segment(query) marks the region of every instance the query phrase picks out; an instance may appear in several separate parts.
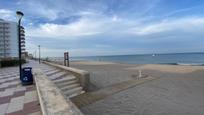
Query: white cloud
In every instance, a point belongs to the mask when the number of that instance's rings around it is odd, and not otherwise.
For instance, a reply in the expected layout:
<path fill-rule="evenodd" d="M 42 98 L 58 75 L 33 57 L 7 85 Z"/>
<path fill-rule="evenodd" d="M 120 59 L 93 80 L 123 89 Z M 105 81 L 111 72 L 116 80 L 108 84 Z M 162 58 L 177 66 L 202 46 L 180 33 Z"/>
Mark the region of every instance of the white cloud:
<path fill-rule="evenodd" d="M 180 19 L 168 20 L 164 20 L 164 21 L 151 24 L 147 25 L 139 25 L 138 27 L 134 27 L 129 29 L 128 32 L 137 35 L 141 35 L 158 34 L 164 32 L 177 31 L 178 33 L 181 32 L 187 32 L 196 33 L 200 32 L 204 30 L 204 18 L 182 18 Z"/>
<path fill-rule="evenodd" d="M 42 24 L 39 27 L 33 28 L 32 27 L 27 30 L 28 31 L 27 35 L 33 37 L 39 37 L 44 38 L 42 37 L 51 38 L 68 38 L 73 37 L 86 36 L 98 34 L 102 32 L 102 31 L 98 29 L 101 25 L 101 23 L 93 22 L 92 22 L 89 20 L 84 19 L 70 24 L 67 24 L 63 25 L 50 23 Z"/>
<path fill-rule="evenodd" d="M 119 19 L 117 15 L 115 15 L 112 17 L 112 21 L 119 21 Z"/>
<path fill-rule="evenodd" d="M 15 15 L 16 16 L 15 12 L 14 12 L 10 10 L 4 9 L 0 9 L 0 13 L 1 17 L 0 18 L 7 20 L 15 20 L 16 19 Z"/>
<path fill-rule="evenodd" d="M 88 12 L 81 12 L 82 14 L 82 16 L 80 20 L 67 24 L 58 24 L 50 23 L 42 24 L 37 27 L 32 27 L 32 24 L 31 26 L 27 28 L 27 35 L 31 37 L 51 38 L 55 38 L 57 39 L 61 38 L 61 39 L 65 38 L 64 39 L 70 38 L 69 39 L 87 36 L 92 36 L 105 33 L 107 34 L 112 32 L 117 29 L 119 29 L 118 27 L 122 24 L 122 20 L 118 18 L 118 16 L 109 17 L 102 15 L 97 14 Z"/>
<path fill-rule="evenodd" d="M 166 32 L 175 32 L 175 34 L 179 34 L 179 32 L 197 33 L 201 33 L 204 29 L 204 18 L 199 18 L 193 17 L 176 19 L 172 20 L 162 20 L 164 21 L 148 24 L 144 24 L 143 22 L 139 22 L 135 21 L 134 23 L 130 21 L 126 20 L 122 20 L 120 19 L 116 16 L 111 17 L 107 17 L 101 16 L 99 19 L 97 15 L 97 18 L 91 17 L 90 18 L 86 17 L 82 17 L 79 21 L 68 24 L 63 25 L 57 24 L 48 23 L 40 25 L 39 27 L 32 28 L 28 28 L 27 31 L 27 35 L 33 37 L 47 38 L 64 39 L 70 39 L 83 38 L 89 36 L 96 36 L 100 34 L 100 36 L 106 35 L 115 36 L 137 35 L 142 36 L 147 36 L 153 34 L 158 34 Z"/>

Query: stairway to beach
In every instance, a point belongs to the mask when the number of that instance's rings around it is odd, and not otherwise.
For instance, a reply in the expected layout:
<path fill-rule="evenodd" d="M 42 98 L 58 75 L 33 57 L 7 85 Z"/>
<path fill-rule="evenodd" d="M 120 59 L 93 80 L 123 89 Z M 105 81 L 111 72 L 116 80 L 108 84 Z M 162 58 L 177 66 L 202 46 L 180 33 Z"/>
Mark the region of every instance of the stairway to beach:
<path fill-rule="evenodd" d="M 48 78 L 49 79 L 58 87 L 63 95 L 67 98 L 71 98 L 79 95 L 85 93 L 85 91 L 84 91 L 82 86 L 80 84 L 78 79 L 72 74 L 66 71 L 64 71 L 60 69 L 46 65 L 42 64 L 40 68 L 42 68 L 42 70 L 44 73 Z"/>
<path fill-rule="evenodd" d="M 63 71 L 59 69 L 54 69 L 46 72 L 45 73 L 51 81 L 53 81 L 56 85 L 67 98 L 69 98 L 85 93 L 85 92 L 82 87 L 81 87 L 77 78 L 73 75 L 67 72 Z"/>

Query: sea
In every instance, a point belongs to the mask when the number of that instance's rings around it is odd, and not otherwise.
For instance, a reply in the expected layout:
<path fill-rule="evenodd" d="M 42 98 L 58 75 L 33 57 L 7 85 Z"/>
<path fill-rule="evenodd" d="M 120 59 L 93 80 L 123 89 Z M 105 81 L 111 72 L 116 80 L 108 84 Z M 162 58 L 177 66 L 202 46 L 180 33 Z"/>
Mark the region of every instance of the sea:
<path fill-rule="evenodd" d="M 200 53 L 178 53 L 160 54 L 149 54 L 125 55 L 118 55 L 100 56 L 88 56 L 74 57 L 70 57 L 70 60 L 75 61 L 83 60 L 94 61 L 98 61 L 115 62 L 120 63 L 137 64 L 161 64 L 178 65 L 200 65 L 204 66 L 204 52 Z M 55 60 L 62 61 L 63 61 L 63 58 L 61 57 L 57 57 L 59 58 L 55 58 Z"/>

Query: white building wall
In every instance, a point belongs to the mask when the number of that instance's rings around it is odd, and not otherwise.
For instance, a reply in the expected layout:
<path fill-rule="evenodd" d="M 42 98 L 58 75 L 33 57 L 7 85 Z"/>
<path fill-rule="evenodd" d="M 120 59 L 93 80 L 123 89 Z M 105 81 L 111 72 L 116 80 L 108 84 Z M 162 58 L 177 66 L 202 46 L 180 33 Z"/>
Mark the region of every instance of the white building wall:
<path fill-rule="evenodd" d="M 8 21 L 0 20 L 0 24 L 1 23 L 8 23 L 7 27 L 8 27 L 7 31 L 9 32 L 5 34 L 8 35 L 9 44 L 8 48 L 9 46 L 9 48 L 10 49 L 5 51 L 9 54 L 5 57 L 18 57 L 18 27 L 16 22 L 12 22 Z M 1 26 L 0 29 L 1 27 L 0 31 L 0 35 L 6 35 L 1 32 L 3 32 L 2 29 L 3 31 L 2 26 L 3 28 L 2 24 L 0 26 Z M 5 38 L 2 36 L 0 36 L 0 40 L 2 40 Z M 2 54 L 5 52 L 2 50 L 0 50 L 0 53 Z M 4 55 L 0 55 L 0 57 L 4 57 Z M 2 43 L 0 47 L 3 48 Z"/>
<path fill-rule="evenodd" d="M 11 51 L 10 54 L 11 52 L 10 56 L 13 57 L 18 57 L 18 28 L 17 23 L 13 22 L 10 22 L 10 41 L 11 39 L 10 46 L 11 50 L 9 51 Z"/>

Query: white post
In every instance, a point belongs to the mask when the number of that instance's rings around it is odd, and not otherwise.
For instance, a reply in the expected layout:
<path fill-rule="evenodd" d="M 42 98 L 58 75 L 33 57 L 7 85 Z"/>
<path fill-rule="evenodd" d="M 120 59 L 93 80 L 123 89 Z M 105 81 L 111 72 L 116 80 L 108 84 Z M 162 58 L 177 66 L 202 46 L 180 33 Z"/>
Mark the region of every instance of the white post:
<path fill-rule="evenodd" d="M 143 71 L 139 70 L 139 78 L 143 77 L 142 76 L 142 72 Z"/>

